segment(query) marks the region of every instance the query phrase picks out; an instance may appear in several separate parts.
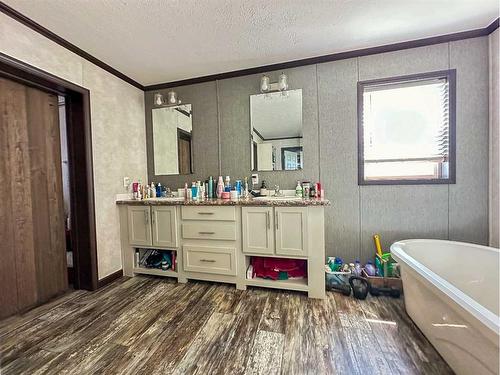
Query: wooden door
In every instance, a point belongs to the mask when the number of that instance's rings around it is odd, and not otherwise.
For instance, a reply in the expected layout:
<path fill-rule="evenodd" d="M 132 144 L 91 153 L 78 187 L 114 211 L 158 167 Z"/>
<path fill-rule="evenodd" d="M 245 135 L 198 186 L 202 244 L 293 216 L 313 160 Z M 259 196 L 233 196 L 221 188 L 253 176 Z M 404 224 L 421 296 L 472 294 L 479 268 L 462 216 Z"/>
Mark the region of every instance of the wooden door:
<path fill-rule="evenodd" d="M 242 207 L 242 222 L 243 252 L 259 254 L 274 254 L 274 222 L 273 207 Z"/>
<path fill-rule="evenodd" d="M 150 220 L 151 215 L 149 206 L 128 206 L 128 214 L 129 236 L 129 241 L 130 245 L 135 246 L 152 246 L 152 236 Z"/>
<path fill-rule="evenodd" d="M 275 207 L 275 214 L 276 238 L 276 254 L 287 256 L 307 256 L 308 251 L 307 246 L 308 240 L 307 207 Z"/>
<path fill-rule="evenodd" d="M 177 248 L 177 223 L 176 206 L 159 206 L 157 207 L 152 207 L 152 224 L 153 240 L 152 242 L 153 246 L 173 248 Z"/>
<path fill-rule="evenodd" d="M 191 134 L 182 130 L 178 128 L 177 130 L 178 134 L 178 164 L 179 174 L 183 175 L 184 174 L 192 174 L 191 161 Z"/>
<path fill-rule="evenodd" d="M 0 317 L 4 317 L 44 302 L 67 289 L 67 274 L 61 168 L 59 124 L 57 96 L 0 77 L 0 167 L 2 203 L 0 210 L 1 226 L 0 232 L 2 240 L 0 256 Z"/>

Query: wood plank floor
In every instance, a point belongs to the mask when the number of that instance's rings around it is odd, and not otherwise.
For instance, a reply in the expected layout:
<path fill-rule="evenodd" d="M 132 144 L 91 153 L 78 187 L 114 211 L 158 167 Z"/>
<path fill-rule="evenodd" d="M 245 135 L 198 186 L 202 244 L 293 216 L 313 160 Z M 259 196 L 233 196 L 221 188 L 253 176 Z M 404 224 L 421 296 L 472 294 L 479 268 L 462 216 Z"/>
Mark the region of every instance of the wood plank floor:
<path fill-rule="evenodd" d="M 27 313 L 0 322 L 0 374 L 276 374 L 453 374 L 450 369 L 405 313 L 403 301 L 382 297 L 360 301 L 329 292 L 326 300 L 310 300 L 304 294 L 255 288 L 238 292 L 233 286 L 200 282 L 180 284 L 168 279 L 148 277 L 136 277 L 132 279 L 123 278 L 96 292 L 75 291 Z"/>

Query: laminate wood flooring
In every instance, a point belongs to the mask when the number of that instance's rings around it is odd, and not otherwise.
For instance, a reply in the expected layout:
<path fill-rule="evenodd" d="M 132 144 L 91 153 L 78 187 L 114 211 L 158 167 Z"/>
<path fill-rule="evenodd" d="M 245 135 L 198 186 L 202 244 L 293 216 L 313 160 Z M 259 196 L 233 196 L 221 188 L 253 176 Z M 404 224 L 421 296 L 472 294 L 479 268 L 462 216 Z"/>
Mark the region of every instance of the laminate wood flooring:
<path fill-rule="evenodd" d="M 233 286 L 203 282 L 176 283 L 173 279 L 142 277 L 123 278 L 95 292 L 74 291 L 29 312 L 0 322 L 0 371 L 2 375 L 15 374 L 316 374 L 453 374 L 451 370 L 405 313 L 403 301 L 387 297 L 369 298 L 363 302 L 328 291 L 326 300 L 311 300 L 305 294 L 254 288 L 239 292 Z"/>

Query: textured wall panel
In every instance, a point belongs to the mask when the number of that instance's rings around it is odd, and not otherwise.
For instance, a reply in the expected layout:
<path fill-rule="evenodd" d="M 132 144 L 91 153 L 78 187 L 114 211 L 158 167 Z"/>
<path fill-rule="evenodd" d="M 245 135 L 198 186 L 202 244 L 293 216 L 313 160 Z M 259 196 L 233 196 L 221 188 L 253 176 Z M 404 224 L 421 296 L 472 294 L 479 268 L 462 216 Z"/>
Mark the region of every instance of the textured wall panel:
<path fill-rule="evenodd" d="M 144 124 L 144 93 L 89 62 L 83 59 L 83 83 L 91 92 L 92 137 L 96 223 L 98 272 L 100 279 L 122 268 L 121 257 L 120 229 L 118 211 L 115 202 L 116 193 L 125 193 L 123 185 L 123 177 L 128 176 L 133 179 L 146 177 L 145 129 Z"/>
<path fill-rule="evenodd" d="M 327 196 L 332 202 L 332 206 L 325 208 L 326 236 L 326 254 L 332 256 L 339 256 L 347 260 L 359 257 L 360 245 L 359 236 L 360 232 L 359 191 L 357 176 L 357 113 L 356 109 L 357 97 L 357 59 L 346 60 L 318 65 L 318 84 L 320 136 L 320 170 L 321 178 Z"/>
<path fill-rule="evenodd" d="M 457 69 L 457 185 L 450 185 L 450 239 L 483 244 L 488 244 L 488 99 L 488 39 L 484 37 L 450 43 L 450 55 L 451 67 Z"/>
<path fill-rule="evenodd" d="M 412 185 L 407 186 L 389 185 L 387 186 L 361 186 L 361 258 L 365 260 L 373 255 L 374 250 L 372 238 L 373 233 L 380 233 L 386 247 L 396 240 L 412 237 L 421 238 L 447 238 L 448 232 L 448 185 L 438 186 Z M 448 44 L 436 45 L 369 56 L 359 58 L 359 74 L 360 80 L 374 79 L 448 69 Z"/>
<path fill-rule="evenodd" d="M 499 104 L 500 98 L 499 77 L 500 63 L 499 65 L 500 44 L 500 30 L 498 29 L 489 36 L 490 80 L 490 174 L 489 178 L 490 190 L 490 213 L 489 217 L 490 223 L 490 231 L 489 240 L 490 246 L 499 247 L 499 240 L 500 224 L 499 220 L 500 208 L 499 194 L 500 184 L 499 180 L 500 164 L 500 127 Z"/>
<path fill-rule="evenodd" d="M 361 230 L 361 260 L 365 261 L 374 256 L 375 249 L 372 236 L 376 233 L 381 235 L 384 249 L 389 250 L 390 245 L 394 242 L 402 239 L 417 238 L 447 239 L 448 231 L 448 185 L 422 185 L 410 186 L 394 185 L 392 186 L 361 186 L 361 215 L 362 219 Z"/>
<path fill-rule="evenodd" d="M 238 178 L 251 175 L 250 146 L 250 95 L 260 94 L 260 74 L 228 79 L 219 81 L 219 98 L 221 149 L 221 159 L 222 173 Z M 260 180 L 265 179 L 272 188 L 276 183 L 283 189 L 294 189 L 297 180 L 309 179 L 316 182 L 319 176 L 318 125 L 316 75 L 316 67 L 312 65 L 283 71 L 288 77 L 290 89 L 302 88 L 303 113 L 304 171 L 292 171 L 258 172 Z M 272 82 L 276 82 L 281 71 L 275 71 L 268 74 Z"/>
<path fill-rule="evenodd" d="M 361 57 L 359 59 L 359 77 L 361 81 L 389 77 L 405 75 L 448 69 L 448 43 L 440 44 L 398 51 Z"/>
<path fill-rule="evenodd" d="M 145 93 L 146 113 L 146 123 L 148 158 L 148 169 L 149 181 L 159 182 L 170 188 L 176 189 L 184 186 L 185 181 L 189 183 L 196 180 L 206 180 L 211 174 L 215 178 L 218 174 L 218 168 L 219 158 L 218 145 L 219 141 L 218 136 L 217 102 L 216 82 L 205 83 L 174 88 L 183 104 L 192 104 L 193 120 L 192 144 L 193 150 L 193 174 L 189 175 L 170 175 L 154 176 L 152 137 L 152 113 L 154 93 L 150 92 Z M 170 89 L 158 91 L 165 96 Z"/>

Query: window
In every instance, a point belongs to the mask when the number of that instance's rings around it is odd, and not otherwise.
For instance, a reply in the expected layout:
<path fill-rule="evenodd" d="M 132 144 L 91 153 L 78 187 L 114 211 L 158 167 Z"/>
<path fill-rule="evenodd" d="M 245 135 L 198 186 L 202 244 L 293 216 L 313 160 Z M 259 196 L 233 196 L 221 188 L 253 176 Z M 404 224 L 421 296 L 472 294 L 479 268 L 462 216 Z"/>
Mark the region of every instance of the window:
<path fill-rule="evenodd" d="M 437 183 L 455 183 L 455 70 L 449 70 L 402 77 L 360 82 L 358 84 L 358 113 L 359 185 L 378 184 L 414 184 Z"/>

